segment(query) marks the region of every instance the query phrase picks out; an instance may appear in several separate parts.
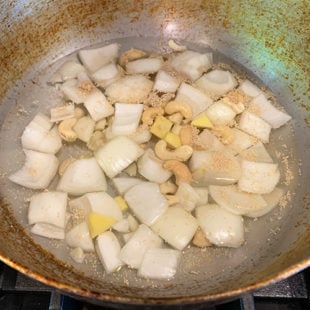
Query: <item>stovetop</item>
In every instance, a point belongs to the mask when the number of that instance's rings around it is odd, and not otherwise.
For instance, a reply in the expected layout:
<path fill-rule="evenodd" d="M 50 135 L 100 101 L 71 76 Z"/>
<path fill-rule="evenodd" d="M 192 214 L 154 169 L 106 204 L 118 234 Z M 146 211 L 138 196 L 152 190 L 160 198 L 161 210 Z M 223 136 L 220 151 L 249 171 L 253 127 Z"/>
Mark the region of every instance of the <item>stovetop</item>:
<path fill-rule="evenodd" d="M 118 308 L 101 307 L 89 304 L 64 295 L 52 288 L 36 281 L 14 270 L 0 262 L 0 310 L 83 310 L 101 310 L 116 309 Z M 181 305 L 173 307 L 173 309 L 184 310 L 184 309 L 197 310 L 297 310 L 310 309 L 310 268 L 305 270 L 289 278 L 259 290 L 251 294 L 246 294 L 234 301 L 220 305 L 211 307 L 202 304 L 192 305 Z M 151 306 L 145 309 L 153 309 Z"/>

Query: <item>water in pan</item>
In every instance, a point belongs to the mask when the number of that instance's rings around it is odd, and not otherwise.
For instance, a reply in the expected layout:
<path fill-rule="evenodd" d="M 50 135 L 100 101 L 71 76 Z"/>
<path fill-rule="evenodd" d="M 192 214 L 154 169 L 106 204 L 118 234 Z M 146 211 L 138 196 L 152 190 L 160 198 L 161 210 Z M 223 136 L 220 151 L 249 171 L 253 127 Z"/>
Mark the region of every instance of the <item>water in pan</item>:
<path fill-rule="evenodd" d="M 51 62 L 39 64 L 23 77 L 8 94 L 1 107 L 0 156 L 0 182 L 1 194 L 12 206 L 16 217 L 29 234 L 29 228 L 27 224 L 27 212 L 28 200 L 34 192 L 14 184 L 8 180 L 7 176 L 18 169 L 22 165 L 24 158 L 20 142 L 20 137 L 25 127 L 37 112 L 42 111 L 48 114 L 50 108 L 62 102 L 62 98 L 59 92 L 48 84 L 50 77 L 61 64 L 70 59 L 77 59 L 76 52 Z M 183 278 L 185 274 L 196 279 L 208 277 L 209 281 L 217 281 L 217 276 L 221 274 L 222 279 L 229 276 L 232 271 L 245 270 L 254 264 L 251 258 L 256 257 L 257 261 L 267 255 L 270 249 L 281 236 L 281 228 L 292 204 L 288 203 L 286 208 L 278 207 L 270 214 L 257 220 L 246 220 L 246 244 L 238 249 L 216 248 L 199 249 L 194 247 L 186 249 L 182 257 L 179 271 L 176 276 L 176 281 Z M 282 179 L 281 185 L 289 195 L 293 194 L 298 174 L 297 155 L 294 151 L 294 138 L 291 126 L 287 125 L 273 132 L 271 141 L 267 147 L 273 158 L 280 163 Z M 97 278 L 105 277 L 106 281 L 111 281 L 123 283 L 124 279 L 134 279 L 138 282 L 143 280 L 128 275 L 134 271 L 124 268 L 121 272 L 110 275 L 105 275 L 101 266 L 94 255 L 87 255 L 86 264 L 78 264 L 73 261 L 68 254 L 68 249 L 63 242 L 50 240 L 36 236 L 32 236 L 35 240 L 58 258 L 71 264 L 79 270 L 90 276 Z M 134 47 L 149 51 L 154 51 L 164 53 L 168 51 L 167 46 L 162 44 L 158 38 L 125 38 L 112 41 L 121 44 L 121 51 Z M 222 63 L 226 64 L 241 77 L 247 77 L 258 85 L 263 86 L 258 79 L 244 68 L 230 59 L 206 46 L 184 43 L 192 49 L 200 52 L 213 51 L 215 64 Z M 70 155 L 85 153 L 86 149 L 81 142 L 64 146 L 57 155 L 60 160 Z M 57 182 L 57 176 L 49 187 L 53 188 Z M 105 41 L 104 45 L 110 43 Z M 277 153 L 281 155 L 279 159 Z"/>

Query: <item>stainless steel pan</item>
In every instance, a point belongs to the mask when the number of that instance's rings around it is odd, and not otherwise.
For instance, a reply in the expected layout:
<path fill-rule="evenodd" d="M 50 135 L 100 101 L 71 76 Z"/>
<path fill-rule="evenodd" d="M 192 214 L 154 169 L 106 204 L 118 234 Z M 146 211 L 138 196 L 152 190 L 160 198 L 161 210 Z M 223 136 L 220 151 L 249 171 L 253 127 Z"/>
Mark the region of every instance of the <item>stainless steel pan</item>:
<path fill-rule="evenodd" d="M 57 1 L 12 0 L 0 2 L 0 124 L 1 128 L 0 165 L 0 195 L 1 199 L 0 218 L 0 257 L 5 263 L 30 276 L 66 292 L 91 299 L 96 303 L 105 302 L 165 304 L 190 303 L 205 301 L 212 302 L 228 299 L 286 277 L 310 265 L 309 192 L 309 164 L 310 160 L 309 135 L 309 1 L 219 1 L 94 1 Z M 106 275 L 98 268 L 90 263 L 82 269 L 67 258 L 62 248 L 38 238 L 32 239 L 25 224 L 26 205 L 24 198 L 30 196 L 29 192 L 7 181 L 6 174 L 15 169 L 23 160 L 18 138 L 24 127 L 37 110 L 45 108 L 52 103 L 47 93 L 46 79 L 62 58 L 81 48 L 118 40 L 124 48 L 136 47 L 164 52 L 171 37 L 195 49 L 204 50 L 210 47 L 220 52 L 218 59 L 229 61 L 231 67 L 237 70 L 241 65 L 251 78 L 268 86 L 288 112 L 293 116 L 292 129 L 280 129 L 276 134 L 278 142 L 293 168 L 293 179 L 288 189 L 292 201 L 284 208 L 278 208 L 269 215 L 247 225 L 247 244 L 236 250 L 214 248 L 203 251 L 192 248 L 185 252 L 178 275 L 173 280 L 166 282 L 147 281 L 136 277 L 134 272 L 128 269 L 113 275 Z M 42 246 L 47 246 L 53 254 L 43 251 Z M 294 130 L 294 137 L 290 138 L 289 130 Z M 282 157 L 282 170 L 286 159 Z"/>

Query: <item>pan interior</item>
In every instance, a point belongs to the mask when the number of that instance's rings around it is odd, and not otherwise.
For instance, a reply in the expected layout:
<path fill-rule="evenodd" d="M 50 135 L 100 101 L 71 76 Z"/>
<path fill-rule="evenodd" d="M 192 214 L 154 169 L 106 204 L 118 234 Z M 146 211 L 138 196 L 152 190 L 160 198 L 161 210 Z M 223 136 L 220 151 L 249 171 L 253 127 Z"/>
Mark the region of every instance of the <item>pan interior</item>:
<path fill-rule="evenodd" d="M 11 206 L 17 222 L 25 228 L 25 233 L 32 237 L 35 242 L 51 253 L 60 264 L 72 266 L 74 273 L 90 280 L 87 288 L 81 277 L 80 287 L 100 292 L 105 291 L 105 287 L 117 287 L 141 296 L 155 297 L 163 295 L 170 297 L 176 297 L 183 294 L 192 295 L 198 295 L 207 293 L 223 292 L 232 286 L 237 287 L 246 279 L 248 283 L 256 283 L 258 272 L 283 253 L 290 238 L 296 238 L 296 235 L 290 236 L 289 232 L 293 224 L 301 220 L 302 212 L 296 212 L 298 202 L 296 194 L 299 176 L 299 152 L 293 128 L 294 123 L 277 130 L 272 134 L 272 140 L 267 147 L 274 160 L 279 162 L 282 177 L 281 186 L 285 190 L 288 203 L 274 209 L 270 214 L 256 220 L 246 219 L 245 223 L 246 231 L 246 244 L 237 249 L 215 248 L 198 249 L 192 246 L 184 251 L 176 277 L 168 282 L 141 279 L 136 276 L 136 272 L 125 267 L 119 272 L 107 275 L 94 255 L 87 255 L 86 264 L 78 264 L 72 260 L 68 254 L 68 249 L 63 242 L 55 241 L 31 235 L 27 223 L 27 201 L 34 192 L 11 183 L 7 178 L 9 174 L 17 170 L 22 164 L 24 159 L 20 142 L 20 137 L 24 128 L 38 111 L 42 111 L 48 114 L 50 108 L 61 102 L 61 98 L 56 90 L 48 84 L 48 80 L 56 69 L 67 60 L 76 58 L 75 52 L 65 56 L 38 62 L 30 69 L 26 73 L 8 93 L 1 106 L 0 157 L 0 181 L 1 195 Z M 263 82 L 254 74 L 232 59 L 204 44 L 197 44 L 187 41 L 180 42 L 199 52 L 213 51 L 215 63 L 226 63 L 234 71 L 242 77 L 247 77 L 260 86 L 264 86 Z M 157 37 L 126 37 L 104 42 L 104 45 L 113 42 L 120 43 L 122 51 L 134 47 L 155 52 L 167 52 L 166 42 Z M 77 143 L 71 146 L 64 146 L 58 157 L 61 159 L 84 151 L 83 147 Z M 281 101 L 281 96 L 276 95 L 276 100 Z M 162 292 L 166 287 L 170 287 L 169 291 Z M 56 179 L 51 186 L 55 186 Z M 35 269 L 35 265 L 30 268 Z"/>

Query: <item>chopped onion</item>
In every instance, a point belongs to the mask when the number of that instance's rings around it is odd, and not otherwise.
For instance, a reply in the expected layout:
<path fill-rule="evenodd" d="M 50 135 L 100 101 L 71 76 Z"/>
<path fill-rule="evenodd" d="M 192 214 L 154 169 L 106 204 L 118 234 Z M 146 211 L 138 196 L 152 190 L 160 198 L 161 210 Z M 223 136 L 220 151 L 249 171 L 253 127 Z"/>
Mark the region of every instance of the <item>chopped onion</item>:
<path fill-rule="evenodd" d="M 51 116 L 50 121 L 53 122 L 58 122 L 65 119 L 72 118 L 75 116 L 75 107 L 73 103 L 69 103 L 67 104 L 59 107 L 53 108 L 50 111 Z"/>
<path fill-rule="evenodd" d="M 127 264 L 130 268 L 134 268 L 138 269 L 141 265 L 145 252 L 150 248 L 160 248 L 163 243 L 162 239 L 153 232 L 147 225 L 141 224 L 138 228 L 133 234 L 128 241 L 123 247 L 120 252 L 119 256 L 122 261 Z"/>
<path fill-rule="evenodd" d="M 105 192 L 97 192 L 93 193 L 88 193 L 85 195 L 89 202 L 91 212 L 95 212 L 114 219 L 118 221 L 122 220 L 122 212 L 119 206 L 115 200 L 108 194 Z"/>
<path fill-rule="evenodd" d="M 83 263 L 83 262 L 85 258 L 85 254 L 83 250 L 84 249 L 82 249 L 78 247 L 77 248 L 71 249 L 69 255 L 70 253 L 71 258 L 76 262 L 79 263 Z"/>
<path fill-rule="evenodd" d="M 21 140 L 23 148 L 28 149 L 35 151 L 54 154 L 58 152 L 62 145 L 61 139 L 56 126 L 52 129 L 53 123 L 50 122 L 49 118 L 41 113 L 38 113 L 33 119 L 25 128 L 21 137 Z"/>
<path fill-rule="evenodd" d="M 37 189 L 45 189 L 50 183 L 56 174 L 57 172 L 59 162 L 55 155 L 52 154 L 42 153 L 30 150 L 24 150 L 26 158 L 25 162 L 22 168 L 8 177 L 13 182 L 28 188 Z"/>
<path fill-rule="evenodd" d="M 258 116 L 254 114 L 247 111 L 246 111 L 242 113 L 239 123 L 239 128 L 245 132 L 259 139 L 264 143 L 268 143 L 269 141 L 269 137 L 271 129 L 271 126 L 261 118 Z"/>
<path fill-rule="evenodd" d="M 168 208 L 164 214 L 158 218 L 158 219 L 152 226 L 152 230 L 161 237 L 168 243 L 173 247 L 179 250 L 183 250 L 189 243 L 193 237 L 198 227 L 197 220 L 188 212 L 182 208 L 175 206 L 173 206 Z"/>
<path fill-rule="evenodd" d="M 162 70 L 159 70 L 156 76 L 154 85 L 154 89 L 160 92 L 168 93 L 169 92 L 174 93 L 177 89 L 179 85 L 179 83 L 177 79 L 170 75 L 166 72 Z"/>
<path fill-rule="evenodd" d="M 97 85 L 101 87 L 106 87 L 117 80 L 121 77 L 121 73 L 119 67 L 115 64 L 113 63 L 109 63 L 93 73 L 92 77 L 96 84 Z"/>
<path fill-rule="evenodd" d="M 153 82 L 146 77 L 142 75 L 134 75 L 130 76 L 126 76 L 109 85 L 106 89 L 106 94 L 109 98 L 111 102 L 135 103 L 140 103 L 146 100 L 153 87 Z"/>
<path fill-rule="evenodd" d="M 70 230 L 66 232 L 65 239 L 66 242 L 70 247 L 74 248 L 79 247 L 86 252 L 94 252 L 94 245 L 92 239 L 90 235 L 88 226 L 86 222 L 86 221 L 83 222 L 75 226 Z"/>
<path fill-rule="evenodd" d="M 115 230 L 121 233 L 128 233 L 130 231 L 129 226 L 129 222 L 127 218 L 123 218 L 123 219 L 119 221 L 112 226 L 113 230 Z"/>
<path fill-rule="evenodd" d="M 126 233 L 122 234 L 122 237 L 124 242 L 127 243 L 132 236 L 133 234 L 133 232 L 128 232 L 130 233 Z"/>
<path fill-rule="evenodd" d="M 197 202 L 196 205 L 197 206 L 199 206 L 204 205 L 208 203 L 208 196 L 209 192 L 207 187 L 194 187 L 194 189 L 198 196 L 199 197 Z"/>
<path fill-rule="evenodd" d="M 112 130 L 112 134 L 117 135 L 128 135 L 134 133 L 137 129 L 139 124 L 143 109 L 143 104 L 118 103 L 116 103 L 115 106 L 115 111 L 114 118 L 111 129 Z"/>
<path fill-rule="evenodd" d="M 239 190 L 237 186 L 235 185 L 224 186 L 220 186 L 210 185 L 209 190 L 211 196 L 215 202 L 219 205 L 232 213 L 240 215 L 246 215 L 248 212 L 264 210 L 266 208 L 267 204 L 261 195 L 248 193 Z"/>
<path fill-rule="evenodd" d="M 82 195 L 86 193 L 100 191 L 105 191 L 107 187 L 106 180 L 104 174 L 98 164 L 94 157 L 90 158 L 77 160 L 70 164 L 65 171 L 60 180 L 57 186 L 57 190 L 66 192 L 72 195 Z"/>
<path fill-rule="evenodd" d="M 256 139 L 252 136 L 251 136 L 244 132 L 236 128 L 232 128 L 233 136 L 232 140 L 230 142 L 227 146 L 231 149 L 238 154 L 244 150 L 245 150 L 252 146 L 256 141 Z"/>
<path fill-rule="evenodd" d="M 199 135 L 199 140 L 204 147 L 205 145 L 206 150 L 211 151 L 221 151 L 225 149 L 225 145 L 208 129 L 204 129 Z"/>
<path fill-rule="evenodd" d="M 218 185 L 225 185 L 232 184 L 236 183 L 239 179 L 241 174 L 241 170 L 239 162 L 233 155 L 228 152 L 222 151 L 194 151 L 189 163 L 190 168 L 193 173 L 193 179 L 201 185 L 207 185 L 211 184 Z"/>
<path fill-rule="evenodd" d="M 65 237 L 65 233 L 63 228 L 57 227 L 53 225 L 45 223 L 35 223 L 31 228 L 31 233 L 44 237 L 52 239 L 56 239 L 63 240 Z"/>
<path fill-rule="evenodd" d="M 286 113 L 281 111 L 275 107 L 273 105 L 270 100 L 267 99 L 264 94 L 260 94 L 252 100 L 250 107 L 250 109 L 254 108 L 254 111 L 258 111 L 258 116 L 259 116 L 268 123 L 273 127 L 271 128 L 278 128 L 282 126 L 289 121 L 292 117 Z"/>
<path fill-rule="evenodd" d="M 171 176 L 172 175 L 171 171 L 166 170 L 162 167 L 163 161 L 158 158 L 157 157 L 152 149 L 147 149 L 144 153 L 139 159 L 137 163 L 138 170 L 141 175 L 151 182 L 162 183 L 166 182 Z"/>
<path fill-rule="evenodd" d="M 251 161 L 243 160 L 241 164 L 241 176 L 239 180 L 238 185 L 239 189 L 249 193 L 266 194 L 272 192 L 279 181 L 280 177 L 280 173 L 277 164 L 269 163 L 255 162 Z"/>
<path fill-rule="evenodd" d="M 210 106 L 205 112 L 207 116 L 210 120 L 212 124 L 217 125 L 227 125 L 231 124 L 234 119 L 236 115 L 236 114 L 232 108 L 227 104 L 221 101 L 218 101 Z"/>
<path fill-rule="evenodd" d="M 116 236 L 110 231 L 100 234 L 97 238 L 95 242 L 95 248 L 100 260 L 104 267 L 107 273 L 112 273 L 110 272 L 118 271 L 123 264 L 123 263 L 119 258 L 121 248 L 118 240 Z"/>
<path fill-rule="evenodd" d="M 255 218 L 263 216 L 268 213 L 276 207 L 280 201 L 281 197 L 284 195 L 284 191 L 280 188 L 276 187 L 271 193 L 262 195 L 263 198 L 266 202 L 266 207 L 263 209 L 255 211 L 256 210 L 251 211 L 246 214 L 246 216 Z"/>
<path fill-rule="evenodd" d="M 147 225 L 152 225 L 166 210 L 168 206 L 168 203 L 165 197 L 161 194 L 160 189 L 158 184 L 150 182 L 144 182 L 139 184 L 132 187 L 126 192 L 124 197 L 135 216 L 143 223 Z"/>
<path fill-rule="evenodd" d="M 191 51 L 185 51 L 175 57 L 171 62 L 172 67 L 177 71 L 185 75 L 192 81 L 196 80 L 205 72 L 212 67 L 212 53 L 201 54 L 197 52 Z"/>
<path fill-rule="evenodd" d="M 181 182 L 178 187 L 177 192 L 176 190 L 175 196 L 177 196 L 179 200 L 179 205 L 187 211 L 192 212 L 200 200 L 200 197 L 195 188 L 193 188 L 190 184 L 182 182 Z"/>
<path fill-rule="evenodd" d="M 91 81 L 88 76 L 85 72 L 81 72 L 83 73 L 79 73 L 76 79 L 70 79 L 63 83 L 60 88 L 66 98 L 71 101 L 77 104 L 80 104 L 84 102 L 87 96 L 93 92 L 96 88 Z"/>
<path fill-rule="evenodd" d="M 78 138 L 84 142 L 86 142 L 87 143 L 90 139 L 94 131 L 95 126 L 95 122 L 92 118 L 88 116 L 84 116 L 84 117 L 79 118 L 73 127 L 74 132 L 76 133 Z"/>
<path fill-rule="evenodd" d="M 131 163 L 137 160 L 144 152 L 142 148 L 137 144 L 129 138 L 125 136 L 119 136 L 114 138 L 109 141 L 95 152 L 95 157 L 97 161 L 100 166 L 109 177 L 112 178 L 118 174 L 123 170 L 128 167 Z"/>
<path fill-rule="evenodd" d="M 84 105 L 92 118 L 95 122 L 101 119 L 109 116 L 113 114 L 114 110 L 113 106 L 109 103 L 104 95 L 100 90 L 96 89 L 87 96 L 84 101 Z"/>
<path fill-rule="evenodd" d="M 228 247 L 232 247 L 236 248 L 240 246 L 244 243 L 244 229 L 243 218 L 239 215 L 233 214 L 226 210 L 215 204 L 208 204 L 208 205 L 197 207 L 195 213 L 198 220 L 200 226 L 205 234 L 206 238 L 212 243 L 218 246 Z"/>
<path fill-rule="evenodd" d="M 191 106 L 193 117 L 194 118 L 199 114 L 205 110 L 212 104 L 212 100 L 205 94 L 196 88 L 188 84 L 183 82 L 180 86 L 177 93 L 175 100 L 175 101 L 188 103 L 187 104 Z"/>
<path fill-rule="evenodd" d="M 223 95 L 237 86 L 237 81 L 232 74 L 228 71 L 221 70 L 217 69 L 215 69 L 203 75 L 200 79 L 196 81 L 196 86 L 200 89 L 208 94 L 218 96 Z"/>
<path fill-rule="evenodd" d="M 86 195 L 73 199 L 70 199 L 68 203 L 69 209 L 69 211 L 73 214 L 78 214 L 79 219 L 86 221 L 90 212 L 91 212 L 91 207 Z"/>
<path fill-rule="evenodd" d="M 117 177 L 112 179 L 112 182 L 118 193 L 122 195 L 125 193 L 132 187 L 143 182 L 142 180 L 138 178 L 128 177 Z"/>
<path fill-rule="evenodd" d="M 42 223 L 50 224 L 60 228 L 64 229 L 65 225 L 65 221 L 67 202 L 67 193 L 52 191 L 47 192 L 43 192 L 35 195 L 31 197 L 30 203 L 28 211 L 28 220 L 29 224 Z"/>
<path fill-rule="evenodd" d="M 139 59 L 132 61 L 128 62 L 126 65 L 126 69 L 127 73 L 132 74 L 149 74 L 157 72 L 161 67 L 163 63 L 162 59 L 160 58 L 141 58 L 143 59 Z"/>
<path fill-rule="evenodd" d="M 175 274 L 177 270 L 178 263 L 182 252 L 176 250 L 170 249 L 155 248 L 151 248 L 146 251 L 139 269 L 138 271 L 138 275 L 146 278 L 155 279 L 168 279 L 172 278 Z"/>
<path fill-rule="evenodd" d="M 149 142 L 152 136 L 152 135 L 148 127 L 143 126 L 145 125 L 140 125 L 135 132 L 130 135 L 129 134 L 130 139 L 131 139 L 138 144 L 141 144 Z"/>
<path fill-rule="evenodd" d="M 119 45 L 115 43 L 106 46 L 94 49 L 81 50 L 78 54 L 80 59 L 83 64 L 89 71 L 93 72 L 97 70 L 107 64 L 114 61 L 117 58 L 119 49 Z"/>
<path fill-rule="evenodd" d="M 137 230 L 139 226 L 139 224 L 137 220 L 130 214 L 129 214 L 127 218 L 128 219 L 129 227 L 130 231 L 133 232 Z"/>
<path fill-rule="evenodd" d="M 249 148 L 241 152 L 240 155 L 242 159 L 245 159 L 249 161 L 254 161 L 261 162 L 272 163 L 273 161 L 271 157 L 267 151 L 263 143 L 262 142 L 258 142 Z"/>
<path fill-rule="evenodd" d="M 50 80 L 50 82 L 54 84 L 57 83 L 61 83 L 69 79 L 72 79 L 77 77 L 79 73 L 83 72 L 86 70 L 85 69 L 81 64 L 74 61 L 67 61 L 54 73 Z"/>
<path fill-rule="evenodd" d="M 245 80 L 240 84 L 239 89 L 242 90 L 247 96 L 254 97 L 255 97 L 261 94 L 262 92 L 259 87 L 258 87 L 254 84 L 248 80 Z"/>

